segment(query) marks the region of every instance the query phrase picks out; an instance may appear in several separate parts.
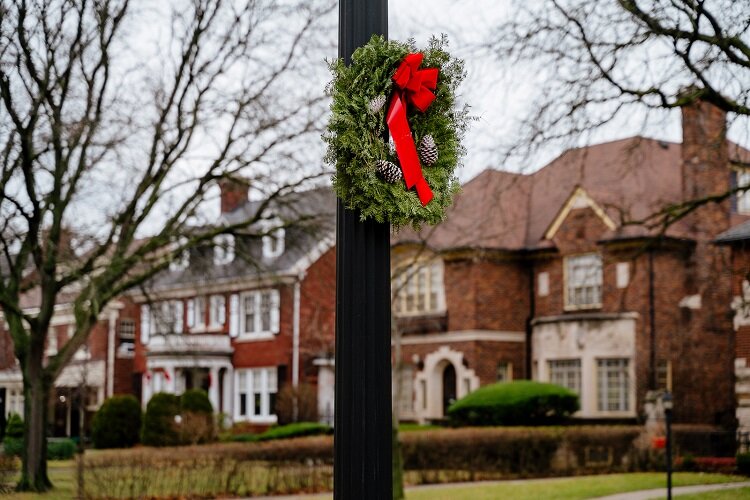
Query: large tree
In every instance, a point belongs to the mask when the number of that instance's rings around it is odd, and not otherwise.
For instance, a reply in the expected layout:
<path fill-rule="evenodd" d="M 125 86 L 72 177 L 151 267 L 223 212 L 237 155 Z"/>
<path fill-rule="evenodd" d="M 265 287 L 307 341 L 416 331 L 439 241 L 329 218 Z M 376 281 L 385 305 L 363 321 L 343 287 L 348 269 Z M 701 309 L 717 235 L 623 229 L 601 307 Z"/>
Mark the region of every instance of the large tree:
<path fill-rule="evenodd" d="M 256 221 L 269 215 L 262 209 L 317 174 L 308 165 L 319 164 L 317 150 L 303 145 L 319 137 L 326 104 L 313 64 L 320 66 L 328 41 L 324 24 L 330 21 L 331 2 L 252 0 L 175 0 L 169 3 L 126 0 L 10 0 L 0 6 L 0 305 L 23 376 L 25 441 L 20 489 L 42 491 L 51 487 L 46 468 L 47 405 L 53 382 L 87 338 L 99 315 L 112 299 L 145 282 L 189 247 L 207 242 L 219 234 L 251 229 Z M 239 176 L 250 178 L 254 195 L 261 203 L 256 215 L 233 226 L 210 226 L 206 199 L 216 194 L 219 180 Z M 48 329 L 61 293 L 72 301 L 76 328 L 70 340 L 48 359 L 43 358 Z M 21 298 L 32 290 L 38 297 L 38 309 L 23 309 Z"/>
<path fill-rule="evenodd" d="M 613 128 L 630 127 L 637 122 L 652 131 L 661 124 L 670 110 L 701 100 L 707 101 L 727 112 L 730 120 L 739 122 L 742 139 L 747 139 L 747 118 L 750 114 L 750 3 L 746 0 L 601 0 L 546 0 L 542 2 L 518 2 L 510 20 L 497 28 L 485 46 L 501 61 L 512 63 L 534 77 L 539 88 L 534 89 L 532 104 L 517 135 L 509 141 L 504 153 L 526 156 L 552 144 L 564 147 L 579 144 L 600 133 L 612 134 Z"/>

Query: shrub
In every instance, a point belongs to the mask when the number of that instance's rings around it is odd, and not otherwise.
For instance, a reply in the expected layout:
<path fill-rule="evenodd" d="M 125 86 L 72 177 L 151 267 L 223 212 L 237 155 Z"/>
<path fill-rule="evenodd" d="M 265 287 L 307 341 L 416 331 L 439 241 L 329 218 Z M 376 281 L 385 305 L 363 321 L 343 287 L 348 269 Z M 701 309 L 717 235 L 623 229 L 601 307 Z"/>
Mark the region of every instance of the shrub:
<path fill-rule="evenodd" d="M 750 453 L 739 453 L 736 457 L 736 461 L 737 471 L 741 474 L 746 476 L 750 476 Z"/>
<path fill-rule="evenodd" d="M 180 436 L 176 418 L 180 413 L 180 400 L 178 396 L 166 393 L 157 393 L 152 396 L 147 405 L 146 411 L 143 420 L 141 435 L 141 441 L 144 445 L 155 446 L 171 446 L 180 444 Z"/>
<path fill-rule="evenodd" d="M 139 401 L 133 395 L 118 395 L 105 400 L 100 408 L 93 417 L 92 426 L 92 439 L 96 448 L 127 448 L 137 444 L 142 423 L 142 414 Z"/>
<path fill-rule="evenodd" d="M 232 436 L 229 440 L 237 442 L 249 442 L 266 441 L 299 437 L 323 435 L 328 435 L 333 434 L 333 428 L 327 425 L 315 422 L 301 422 L 280 426 L 273 427 L 260 434 L 243 434 Z"/>
<path fill-rule="evenodd" d="M 5 436 L 13 438 L 22 438 L 24 430 L 23 425 L 23 421 L 20 415 L 12 413 L 9 418 L 6 427 Z"/>
<path fill-rule="evenodd" d="M 48 439 L 47 448 L 47 458 L 51 460 L 69 460 L 74 456 L 76 449 L 76 444 L 72 439 L 62 438 L 52 438 Z"/>
<path fill-rule="evenodd" d="M 579 406 L 578 396 L 573 392 L 565 388 L 552 384 L 529 381 L 517 381 L 508 383 L 498 383 L 482 387 L 453 404 L 448 410 L 451 421 L 459 425 L 546 425 L 560 422 L 578 410 Z"/>
<path fill-rule="evenodd" d="M 216 434 L 213 413 L 213 408 L 205 391 L 198 389 L 191 389 L 182 394 L 180 398 L 181 412 L 182 420 L 180 424 L 181 443 L 185 444 L 195 444 L 208 442 L 214 440 Z"/>
<path fill-rule="evenodd" d="M 3 442 L 4 453 L 9 456 L 21 456 L 23 449 L 23 421 L 19 415 L 15 413 L 12 413 L 9 418 L 6 426 L 4 439 Z"/>
<path fill-rule="evenodd" d="M 296 422 L 313 422 L 318 420 L 317 393 L 314 387 L 309 384 L 301 384 L 296 387 L 289 385 L 282 387 L 277 396 L 275 408 L 279 424 L 283 425 Z"/>

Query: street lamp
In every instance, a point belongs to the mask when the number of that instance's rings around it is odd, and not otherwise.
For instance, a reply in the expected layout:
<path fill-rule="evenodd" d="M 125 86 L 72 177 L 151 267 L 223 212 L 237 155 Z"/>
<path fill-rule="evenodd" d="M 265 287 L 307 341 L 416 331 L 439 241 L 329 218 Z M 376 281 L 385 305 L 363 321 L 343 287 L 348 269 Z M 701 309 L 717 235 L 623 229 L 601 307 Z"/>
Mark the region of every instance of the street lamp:
<path fill-rule="evenodd" d="M 671 425 L 673 405 L 673 398 L 671 392 L 666 392 L 663 394 L 662 401 L 664 410 L 666 425 L 666 450 L 667 472 L 667 499 L 672 500 L 672 460 Z"/>

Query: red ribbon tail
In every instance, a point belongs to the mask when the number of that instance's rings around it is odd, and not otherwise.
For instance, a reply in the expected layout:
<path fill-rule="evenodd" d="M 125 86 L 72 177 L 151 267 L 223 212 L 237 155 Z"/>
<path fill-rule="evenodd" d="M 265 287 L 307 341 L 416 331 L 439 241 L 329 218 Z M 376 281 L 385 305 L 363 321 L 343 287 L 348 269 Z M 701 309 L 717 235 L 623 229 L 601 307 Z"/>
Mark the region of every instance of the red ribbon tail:
<path fill-rule="evenodd" d="M 396 93 L 391 100 L 386 120 L 393 139 L 406 185 L 410 189 L 416 186 L 417 193 L 421 203 L 425 207 L 433 197 L 433 193 L 423 176 L 415 143 L 409 127 L 406 112 L 406 105 L 402 98 L 401 93 Z"/>

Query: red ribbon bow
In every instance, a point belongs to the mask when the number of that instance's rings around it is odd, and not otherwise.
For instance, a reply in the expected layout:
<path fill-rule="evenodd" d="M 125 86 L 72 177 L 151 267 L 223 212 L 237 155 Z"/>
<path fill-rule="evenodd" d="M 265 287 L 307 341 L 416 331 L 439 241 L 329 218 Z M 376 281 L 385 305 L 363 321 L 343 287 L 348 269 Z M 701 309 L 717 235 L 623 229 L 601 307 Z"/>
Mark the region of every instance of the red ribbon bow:
<path fill-rule="evenodd" d="M 416 186 L 417 193 L 423 206 L 427 205 L 433 197 L 433 193 L 423 176 L 415 143 L 409 127 L 406 112 L 407 102 L 413 104 L 420 112 L 425 112 L 435 98 L 433 91 L 436 87 L 439 70 L 437 68 L 419 69 L 423 59 L 423 53 L 411 53 L 406 56 L 392 77 L 397 89 L 390 103 L 386 120 L 394 143 L 406 184 L 409 189 Z"/>

